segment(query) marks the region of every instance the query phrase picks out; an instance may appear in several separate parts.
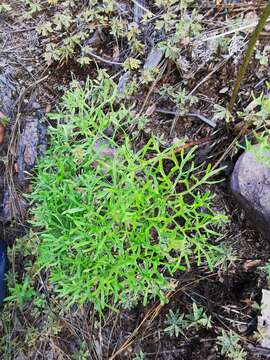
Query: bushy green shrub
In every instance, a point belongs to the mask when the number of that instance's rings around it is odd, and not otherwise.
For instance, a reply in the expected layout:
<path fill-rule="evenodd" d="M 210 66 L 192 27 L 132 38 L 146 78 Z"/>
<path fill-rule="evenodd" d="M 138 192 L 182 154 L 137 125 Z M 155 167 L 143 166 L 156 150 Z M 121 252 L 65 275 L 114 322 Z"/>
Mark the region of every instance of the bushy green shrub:
<path fill-rule="evenodd" d="M 45 157 L 39 162 L 32 197 L 35 206 L 33 212 L 33 223 L 40 228 L 40 237 L 38 264 L 42 268 L 49 269 L 50 281 L 56 293 L 67 299 L 68 304 L 90 302 L 100 311 L 111 304 L 124 303 L 143 297 L 144 303 L 151 297 L 164 298 L 164 290 L 170 288 L 170 279 L 177 270 L 184 270 L 194 259 L 199 266 L 206 259 L 210 267 L 217 249 L 208 242 L 209 238 L 216 235 L 213 225 L 222 222 L 223 217 L 211 211 L 210 202 L 212 197 L 208 191 L 202 192 L 201 186 L 209 183 L 216 170 L 198 168 L 193 162 L 195 149 L 190 150 L 186 155 L 183 151 L 176 155 L 177 144 L 162 151 L 157 141 L 152 137 L 138 152 L 133 152 L 131 141 L 125 130 L 136 123 L 137 119 L 129 110 L 117 102 L 117 91 L 113 82 L 105 78 L 100 84 L 90 81 L 83 87 L 76 86 L 65 95 L 59 111 L 51 116 L 58 123 L 56 127 L 49 127 L 50 147 Z"/>

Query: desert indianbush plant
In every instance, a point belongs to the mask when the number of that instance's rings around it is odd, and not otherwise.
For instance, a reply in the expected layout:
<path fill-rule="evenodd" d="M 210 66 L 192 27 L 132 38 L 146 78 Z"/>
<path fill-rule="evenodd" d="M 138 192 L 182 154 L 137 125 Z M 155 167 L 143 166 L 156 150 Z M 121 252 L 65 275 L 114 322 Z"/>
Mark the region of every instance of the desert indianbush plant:
<path fill-rule="evenodd" d="M 56 127 L 50 127 L 49 131 L 51 144 L 47 154 L 38 164 L 32 197 L 35 206 L 33 212 L 33 223 L 40 231 L 40 238 L 38 263 L 39 267 L 49 270 L 51 284 L 58 295 L 66 299 L 68 304 L 90 302 L 100 311 L 109 306 L 142 298 L 145 304 L 150 297 L 157 297 L 164 300 L 164 291 L 170 288 L 170 279 L 177 270 L 184 270 L 195 260 L 199 266 L 205 259 L 211 268 L 217 249 L 207 240 L 216 236 L 215 225 L 222 223 L 223 216 L 212 211 L 210 205 L 211 195 L 208 191 L 202 192 L 202 185 L 211 183 L 213 175 L 218 172 L 208 167 L 204 170 L 193 163 L 195 148 L 185 154 L 183 150 L 176 156 L 177 144 L 162 151 L 156 139 L 152 138 L 137 152 L 132 151 L 131 141 L 124 130 L 138 121 L 127 108 L 117 103 L 117 92 L 115 84 L 110 80 L 106 79 L 98 83 L 88 81 L 83 88 L 78 86 L 67 92 L 57 113 L 51 116 L 58 123 Z"/>

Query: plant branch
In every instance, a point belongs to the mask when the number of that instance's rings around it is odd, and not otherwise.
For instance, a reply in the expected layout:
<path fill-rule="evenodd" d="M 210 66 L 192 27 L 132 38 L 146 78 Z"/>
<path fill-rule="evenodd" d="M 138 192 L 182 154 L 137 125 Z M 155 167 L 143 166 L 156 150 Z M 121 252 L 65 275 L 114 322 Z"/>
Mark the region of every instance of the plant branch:
<path fill-rule="evenodd" d="M 241 82 L 245 74 L 254 49 L 257 41 L 266 23 L 268 18 L 270 15 L 270 1 L 268 1 L 268 3 L 265 8 L 261 16 L 257 26 L 254 31 L 252 36 L 249 42 L 248 47 L 245 54 L 243 62 L 238 72 L 232 95 L 228 108 L 230 114 L 233 110 L 234 105 L 240 88 Z"/>

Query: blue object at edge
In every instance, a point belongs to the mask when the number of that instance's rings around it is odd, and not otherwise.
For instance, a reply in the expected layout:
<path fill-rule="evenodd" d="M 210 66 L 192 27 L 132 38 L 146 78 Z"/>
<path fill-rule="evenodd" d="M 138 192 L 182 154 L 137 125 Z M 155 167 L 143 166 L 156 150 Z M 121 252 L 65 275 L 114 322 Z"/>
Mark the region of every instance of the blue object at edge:
<path fill-rule="evenodd" d="M 7 270 L 8 265 L 7 256 L 7 247 L 4 241 L 0 240 L 0 307 L 3 306 L 4 299 L 6 296 L 6 287 L 5 274 Z"/>

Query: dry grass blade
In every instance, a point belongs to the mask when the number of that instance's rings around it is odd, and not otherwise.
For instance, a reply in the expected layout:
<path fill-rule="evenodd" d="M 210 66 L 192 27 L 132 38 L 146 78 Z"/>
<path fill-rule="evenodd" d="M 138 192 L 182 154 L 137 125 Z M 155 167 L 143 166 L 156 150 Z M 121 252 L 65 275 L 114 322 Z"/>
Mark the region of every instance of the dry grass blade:
<path fill-rule="evenodd" d="M 240 67 L 235 84 L 231 98 L 228 108 L 230 114 L 233 110 L 234 105 L 237 98 L 238 93 L 240 89 L 241 83 L 245 75 L 247 68 L 255 47 L 256 43 L 259 38 L 260 35 L 264 28 L 268 18 L 270 15 L 270 2 L 268 2 L 260 18 L 256 28 L 253 34 L 250 39 L 244 58 L 242 65 Z"/>

